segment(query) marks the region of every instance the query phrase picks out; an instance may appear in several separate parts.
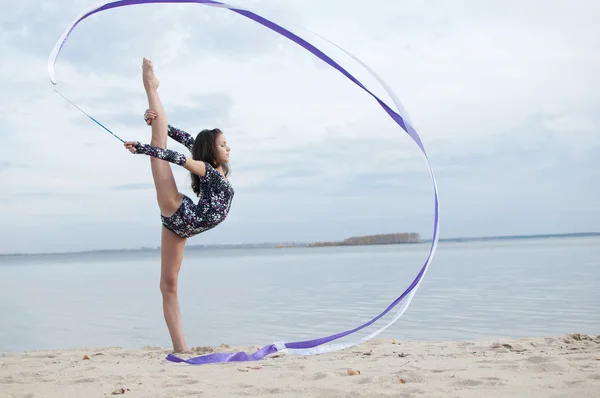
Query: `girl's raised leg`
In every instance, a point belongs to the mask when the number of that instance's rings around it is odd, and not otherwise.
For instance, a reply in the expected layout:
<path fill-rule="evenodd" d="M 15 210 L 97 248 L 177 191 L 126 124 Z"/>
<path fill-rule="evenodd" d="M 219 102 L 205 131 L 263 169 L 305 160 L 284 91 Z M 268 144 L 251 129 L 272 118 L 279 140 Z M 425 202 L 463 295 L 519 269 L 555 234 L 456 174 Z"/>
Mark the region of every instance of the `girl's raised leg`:
<path fill-rule="evenodd" d="M 144 57 L 143 64 L 143 81 L 148 100 L 149 108 L 153 110 L 157 116 L 153 121 L 151 126 L 152 132 L 151 145 L 156 147 L 163 148 L 167 148 L 168 128 L 168 123 L 164 109 L 158 93 L 159 82 L 154 73 L 152 62 Z M 151 167 L 157 195 L 157 199 L 160 211 L 165 217 L 171 217 L 179 207 L 182 201 L 182 196 L 178 191 L 170 164 L 166 161 L 154 157 L 150 157 Z"/>

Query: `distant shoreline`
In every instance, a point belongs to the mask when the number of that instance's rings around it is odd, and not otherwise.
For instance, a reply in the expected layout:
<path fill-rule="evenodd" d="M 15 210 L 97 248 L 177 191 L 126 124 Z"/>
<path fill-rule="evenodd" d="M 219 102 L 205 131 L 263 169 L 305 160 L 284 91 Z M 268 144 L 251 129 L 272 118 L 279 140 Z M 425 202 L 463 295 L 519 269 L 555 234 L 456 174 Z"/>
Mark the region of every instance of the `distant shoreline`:
<path fill-rule="evenodd" d="M 600 232 L 582 232 L 580 233 L 550 234 L 524 235 L 509 235 L 495 236 L 473 237 L 454 238 L 450 238 L 440 239 L 439 242 L 463 242 L 476 241 L 499 240 L 519 240 L 536 239 L 559 238 L 566 238 L 589 237 L 595 237 L 600 236 Z"/>
<path fill-rule="evenodd" d="M 342 241 L 330 241 L 314 242 L 307 245 L 310 247 L 320 247 L 343 246 L 355 246 L 376 245 L 399 244 L 409 244 L 422 243 L 418 233 L 393 233 L 391 234 L 382 234 L 361 236 L 348 238 Z"/>
<path fill-rule="evenodd" d="M 284 248 L 308 248 L 346 246 L 367 246 L 396 244 L 403 245 L 426 244 L 431 243 L 431 240 L 408 240 L 404 242 L 389 243 L 381 242 L 357 243 L 345 244 L 346 241 L 334 242 L 286 242 L 235 244 L 222 244 L 190 245 L 185 249 L 189 250 L 220 249 L 239 249 Z M 562 238 L 600 237 L 600 232 L 583 232 L 579 233 L 549 234 L 521 235 L 508 235 L 473 237 L 443 238 L 438 240 L 441 243 L 453 243 L 487 241 L 520 240 Z M 161 249 L 158 247 L 143 247 L 132 249 L 117 249 L 91 250 L 64 252 L 11 253 L 0 253 L 0 257 L 56 255 L 79 254 L 103 254 L 114 253 L 155 252 Z M 389 234 L 385 236 L 394 235 L 402 235 L 400 234 Z"/>

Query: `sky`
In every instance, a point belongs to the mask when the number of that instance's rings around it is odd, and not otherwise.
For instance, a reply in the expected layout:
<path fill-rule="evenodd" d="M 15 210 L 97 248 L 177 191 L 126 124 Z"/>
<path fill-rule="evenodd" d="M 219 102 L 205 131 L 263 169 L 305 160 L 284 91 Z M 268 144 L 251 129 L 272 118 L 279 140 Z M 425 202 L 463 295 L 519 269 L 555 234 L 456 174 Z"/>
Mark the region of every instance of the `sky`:
<path fill-rule="evenodd" d="M 202 129 L 218 127 L 224 131 L 231 148 L 232 183 L 236 193 L 228 219 L 218 227 L 189 240 L 189 244 L 338 240 L 357 235 L 415 231 L 428 240 L 433 232 L 433 184 L 424 158 L 418 147 L 369 94 L 301 47 L 256 23 L 230 11 L 194 4 L 154 4 L 125 7 L 96 14 L 75 27 L 55 65 L 59 91 L 124 139 L 150 142 L 150 129 L 141 119 L 147 103 L 141 80 L 142 57 L 152 58 L 161 85 L 159 90 L 170 123 L 194 135 Z M 393 105 L 380 84 L 358 63 L 311 31 L 342 47 L 375 70 L 396 93 L 427 152 L 440 191 L 440 238 L 600 231 L 600 50 L 600 5 L 595 0 L 561 1 L 426 1 L 414 2 L 318 0 L 239 0 L 235 3 L 282 24 L 331 56 L 387 104 Z M 148 157 L 127 153 L 122 144 L 55 93 L 47 73 L 47 59 L 55 43 L 74 18 L 99 2 L 78 0 L 59 5 L 54 1 L 0 1 L 0 139 L 0 253 L 51 252 L 148 247 L 160 245 L 160 220 Z M 194 198 L 186 169 L 172 165 L 180 191 Z M 186 153 L 185 148 L 171 140 L 169 148 Z"/>

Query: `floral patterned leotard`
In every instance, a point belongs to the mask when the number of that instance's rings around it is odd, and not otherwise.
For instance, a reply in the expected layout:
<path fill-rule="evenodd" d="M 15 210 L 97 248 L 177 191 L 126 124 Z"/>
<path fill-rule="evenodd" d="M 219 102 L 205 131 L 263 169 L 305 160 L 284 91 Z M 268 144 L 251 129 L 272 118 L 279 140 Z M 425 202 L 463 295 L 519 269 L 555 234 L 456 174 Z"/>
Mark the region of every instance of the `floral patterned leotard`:
<path fill-rule="evenodd" d="M 220 224 L 228 215 L 234 194 L 234 190 L 228 180 L 208 162 L 204 162 L 206 167 L 206 176 L 199 176 L 200 191 L 197 205 L 187 195 L 183 195 L 183 200 L 180 206 L 172 216 L 168 217 L 161 215 L 162 224 L 168 229 L 183 238 L 188 238 L 213 228 Z M 181 166 L 185 165 L 186 157 L 179 152 L 171 150 L 138 143 L 136 153 L 149 155 Z M 194 139 L 191 135 L 184 131 L 169 125 L 168 130 L 169 137 L 182 144 L 192 151 Z"/>

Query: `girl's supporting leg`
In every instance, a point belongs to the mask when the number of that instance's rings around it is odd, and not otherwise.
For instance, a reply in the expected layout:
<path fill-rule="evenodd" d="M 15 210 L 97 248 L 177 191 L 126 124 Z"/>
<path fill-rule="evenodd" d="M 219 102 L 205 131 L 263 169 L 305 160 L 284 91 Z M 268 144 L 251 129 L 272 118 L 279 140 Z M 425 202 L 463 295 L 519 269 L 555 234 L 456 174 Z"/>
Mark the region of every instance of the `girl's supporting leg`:
<path fill-rule="evenodd" d="M 178 236 L 163 226 L 162 228 L 161 251 L 161 273 L 160 288 L 163 300 L 163 310 L 165 319 L 172 341 L 174 352 L 177 353 L 188 351 L 184 336 L 177 292 L 178 290 L 178 278 L 183 258 L 183 255 L 186 239 Z"/>
<path fill-rule="evenodd" d="M 161 214 L 167 217 L 171 216 L 179 207 L 182 201 L 182 196 L 178 191 L 170 164 L 166 161 L 154 157 L 150 157 L 151 167 L 156 190 L 158 203 Z M 143 66 L 143 82 L 147 95 L 149 107 L 156 113 L 157 117 L 151 124 L 152 134 L 151 145 L 162 148 L 166 148 L 167 144 L 168 130 L 168 123 L 164 109 L 158 93 L 159 82 L 154 73 L 152 62 L 144 57 Z"/>

